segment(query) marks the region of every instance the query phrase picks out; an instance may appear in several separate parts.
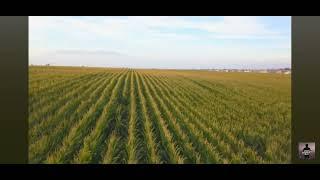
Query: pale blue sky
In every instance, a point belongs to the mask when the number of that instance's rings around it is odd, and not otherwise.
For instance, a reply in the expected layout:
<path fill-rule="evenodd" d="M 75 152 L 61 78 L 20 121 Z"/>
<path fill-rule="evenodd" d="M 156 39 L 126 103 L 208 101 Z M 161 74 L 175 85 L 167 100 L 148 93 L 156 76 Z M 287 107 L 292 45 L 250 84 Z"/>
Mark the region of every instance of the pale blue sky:
<path fill-rule="evenodd" d="M 291 17 L 218 17 L 144 17 L 140 17 L 29 17 L 29 64 L 45 64 L 75 66 L 129 67 L 134 68 L 175 68 L 179 69 L 200 68 L 272 68 L 291 67 Z"/>

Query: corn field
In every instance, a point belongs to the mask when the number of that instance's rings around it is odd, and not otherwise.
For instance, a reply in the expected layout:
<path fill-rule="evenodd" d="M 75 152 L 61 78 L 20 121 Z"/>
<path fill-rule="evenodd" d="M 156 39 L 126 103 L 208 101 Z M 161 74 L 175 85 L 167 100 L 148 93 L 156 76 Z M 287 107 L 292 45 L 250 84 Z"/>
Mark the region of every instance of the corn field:
<path fill-rule="evenodd" d="M 81 163 L 108 164 L 112 163 L 127 164 L 159 164 L 164 163 L 177 164 L 184 163 L 188 164 L 219 163 L 290 163 L 291 153 L 291 75 L 277 74 L 196 71 L 188 70 L 154 70 L 76 67 L 50 67 L 34 66 L 29 68 L 29 163 L 53 163 L 76 164 Z"/>

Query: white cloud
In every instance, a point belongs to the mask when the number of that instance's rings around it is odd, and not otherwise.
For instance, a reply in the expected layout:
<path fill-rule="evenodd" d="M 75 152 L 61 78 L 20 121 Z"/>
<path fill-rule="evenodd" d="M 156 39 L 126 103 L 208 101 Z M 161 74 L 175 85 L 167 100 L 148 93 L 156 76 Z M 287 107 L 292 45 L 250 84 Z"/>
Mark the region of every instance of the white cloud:
<path fill-rule="evenodd" d="M 153 17 L 143 16 L 122 18 L 116 17 L 109 17 L 105 18 L 99 17 L 98 18 L 92 17 L 83 18 L 65 17 L 37 17 L 30 17 L 30 23 L 31 31 L 35 29 L 42 29 L 53 28 L 62 30 L 71 33 L 73 29 L 78 29 L 78 32 L 83 32 L 92 33 L 98 36 L 113 38 L 118 38 L 122 39 L 128 36 L 131 32 L 136 31 L 146 34 L 155 33 L 154 28 L 175 29 L 192 29 L 205 31 L 213 34 L 211 38 L 226 38 L 230 39 L 249 38 L 265 38 L 280 37 L 280 34 L 271 30 L 264 24 L 257 19 L 259 18 L 248 16 L 249 17 L 235 16 L 227 16 L 220 20 L 200 22 L 190 21 L 182 17 L 167 17 L 161 16 Z M 172 33 L 157 31 L 158 34 L 163 34 L 164 37 L 167 33 L 168 38 L 172 38 Z M 176 33 L 175 37 L 181 36 L 186 38 L 186 36 L 180 33 Z"/>
<path fill-rule="evenodd" d="M 149 67 L 156 66 L 190 66 L 197 64 L 201 64 L 205 66 L 222 63 L 234 63 L 249 62 L 253 63 L 272 62 L 291 63 L 290 42 L 290 34 L 285 34 L 270 27 L 258 17 L 235 17 L 205 18 L 205 20 L 195 21 L 187 17 L 169 17 L 165 16 L 155 17 L 134 17 L 30 17 L 29 23 L 30 41 L 30 62 L 35 63 L 47 61 L 59 61 L 70 65 L 74 65 L 78 62 L 82 64 L 86 64 L 86 58 L 89 64 L 96 64 L 104 66 L 111 65 L 117 65 L 135 67 L 144 65 Z M 259 48 L 253 44 L 245 45 L 242 40 L 274 41 L 273 47 Z M 227 39 L 230 40 L 237 40 L 237 44 L 229 41 L 229 44 L 217 44 L 216 41 L 222 42 Z M 283 49 L 275 53 L 274 49 Z M 193 31 L 197 33 L 187 33 Z"/>
<path fill-rule="evenodd" d="M 248 16 L 247 17 L 243 16 L 225 16 L 222 21 L 211 23 L 202 24 L 204 25 L 200 28 L 202 28 L 210 32 L 218 33 L 224 35 L 247 35 L 245 36 L 252 35 L 256 35 L 254 36 L 261 35 L 265 35 L 276 34 L 276 33 L 268 29 L 267 28 L 263 23 L 259 22 L 257 18 L 256 17 Z"/>
<path fill-rule="evenodd" d="M 278 38 L 284 36 L 280 33 L 272 30 L 265 24 L 259 21 L 257 17 L 247 16 L 226 16 L 220 20 L 200 22 L 189 21 L 181 17 L 132 17 L 128 19 L 133 22 L 133 24 L 144 26 L 150 28 L 164 28 L 168 29 L 172 28 L 179 29 L 189 29 L 200 30 L 205 31 L 212 34 L 212 38 L 243 39 L 251 39 L 274 38 Z M 178 32 L 176 35 L 179 36 Z"/>
<path fill-rule="evenodd" d="M 96 50 L 79 49 L 63 49 L 53 52 L 57 54 L 72 55 L 76 54 L 79 55 L 105 55 L 122 56 L 126 56 L 126 54 L 120 52 L 114 51 L 99 50 L 95 49 Z"/>

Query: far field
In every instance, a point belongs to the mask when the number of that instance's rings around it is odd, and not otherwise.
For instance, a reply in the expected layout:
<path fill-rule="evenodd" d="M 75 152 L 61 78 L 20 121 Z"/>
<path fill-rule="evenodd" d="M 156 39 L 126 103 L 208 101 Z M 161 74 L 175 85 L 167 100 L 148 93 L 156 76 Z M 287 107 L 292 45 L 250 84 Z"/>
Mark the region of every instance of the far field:
<path fill-rule="evenodd" d="M 58 67 L 50 67 L 31 66 L 29 70 L 29 163 L 36 163 L 290 163 L 291 153 L 291 75 L 264 73 L 245 73 L 169 70 L 112 69 L 104 68 Z"/>

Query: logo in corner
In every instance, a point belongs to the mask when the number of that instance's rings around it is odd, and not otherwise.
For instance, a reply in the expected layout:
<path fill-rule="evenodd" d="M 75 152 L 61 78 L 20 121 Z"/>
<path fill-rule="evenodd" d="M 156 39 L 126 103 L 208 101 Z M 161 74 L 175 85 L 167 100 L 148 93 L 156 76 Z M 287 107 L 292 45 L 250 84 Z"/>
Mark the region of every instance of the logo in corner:
<path fill-rule="evenodd" d="M 302 160 L 311 160 L 315 159 L 315 142 L 300 142 L 298 147 L 299 153 L 299 158 Z"/>

